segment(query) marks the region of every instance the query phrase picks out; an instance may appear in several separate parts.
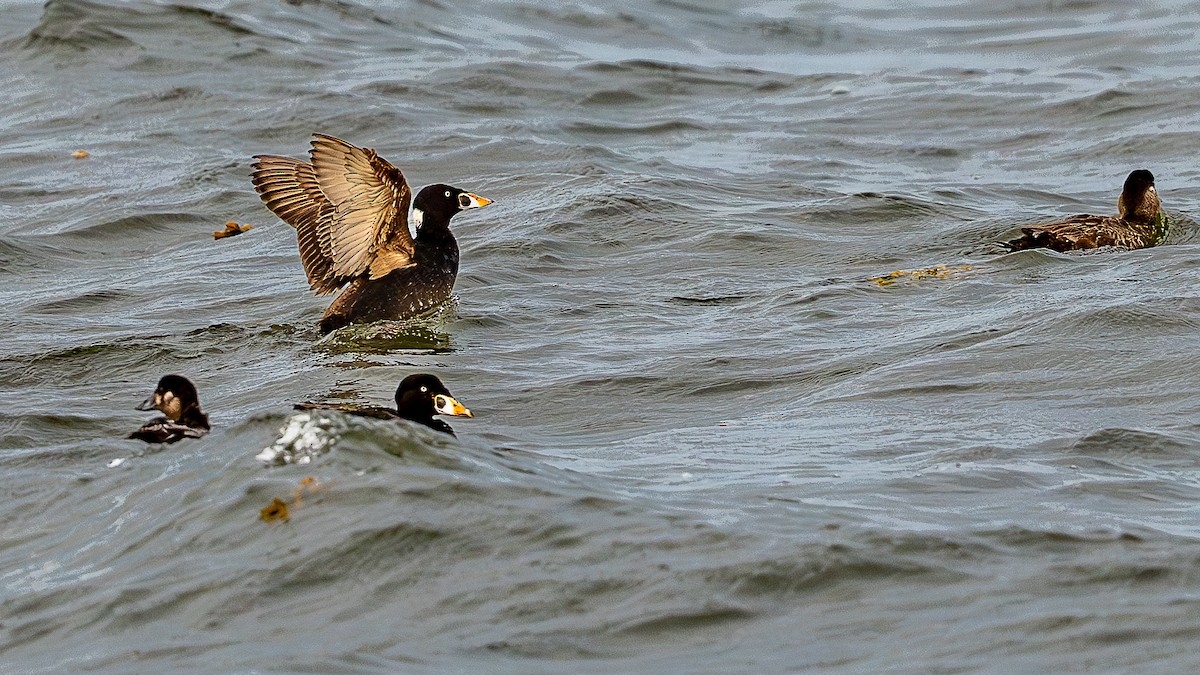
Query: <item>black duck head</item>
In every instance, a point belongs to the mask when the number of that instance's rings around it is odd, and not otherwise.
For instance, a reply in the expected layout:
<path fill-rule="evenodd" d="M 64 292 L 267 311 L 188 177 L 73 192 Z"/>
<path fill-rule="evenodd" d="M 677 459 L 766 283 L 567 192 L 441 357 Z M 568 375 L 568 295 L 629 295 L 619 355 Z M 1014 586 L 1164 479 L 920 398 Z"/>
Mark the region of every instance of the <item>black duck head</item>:
<path fill-rule="evenodd" d="M 491 203 L 491 200 L 455 187 L 443 184 L 425 186 L 416 196 L 413 202 L 413 218 L 418 230 L 427 225 L 433 226 L 448 227 L 451 218 L 461 211 L 483 207 Z"/>

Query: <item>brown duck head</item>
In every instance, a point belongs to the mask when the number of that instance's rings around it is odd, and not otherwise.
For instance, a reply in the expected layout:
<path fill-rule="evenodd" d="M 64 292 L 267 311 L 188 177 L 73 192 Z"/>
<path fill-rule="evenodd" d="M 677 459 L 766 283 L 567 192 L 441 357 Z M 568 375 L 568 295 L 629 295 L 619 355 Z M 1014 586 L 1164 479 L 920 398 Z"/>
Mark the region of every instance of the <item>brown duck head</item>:
<path fill-rule="evenodd" d="M 1130 173 L 1126 180 L 1120 197 L 1118 201 L 1118 216 L 1125 220 L 1146 222 L 1156 219 L 1159 214 L 1161 206 L 1155 187 L 1154 177 L 1150 171 L 1143 169 L 1139 169 Z"/>

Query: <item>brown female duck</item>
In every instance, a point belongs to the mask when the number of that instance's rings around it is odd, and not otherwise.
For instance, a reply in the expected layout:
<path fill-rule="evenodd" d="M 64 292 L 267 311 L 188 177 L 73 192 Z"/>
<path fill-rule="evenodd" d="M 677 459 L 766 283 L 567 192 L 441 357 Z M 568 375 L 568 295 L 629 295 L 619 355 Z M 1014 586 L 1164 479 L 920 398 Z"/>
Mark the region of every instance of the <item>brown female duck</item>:
<path fill-rule="evenodd" d="M 1052 223 L 1022 228 L 1022 236 L 1006 243 L 1009 249 L 1049 248 L 1058 251 L 1090 249 L 1106 246 L 1119 246 L 1133 249 L 1153 246 L 1160 242 L 1166 233 L 1167 227 L 1151 172 L 1143 168 L 1129 173 L 1118 201 L 1118 214 L 1113 216 L 1077 215 Z"/>

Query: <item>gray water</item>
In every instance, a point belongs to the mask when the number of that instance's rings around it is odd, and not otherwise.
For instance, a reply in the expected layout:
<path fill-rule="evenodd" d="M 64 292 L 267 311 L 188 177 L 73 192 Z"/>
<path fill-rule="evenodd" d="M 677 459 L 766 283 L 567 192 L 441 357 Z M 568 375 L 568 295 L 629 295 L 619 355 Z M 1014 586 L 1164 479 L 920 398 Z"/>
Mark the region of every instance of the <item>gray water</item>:
<path fill-rule="evenodd" d="M 830 3 L 409 1 L 378 7 L 352 1 L 131 3 L 58 0 L 5 4 L 0 14 L 0 538 L 0 671 L 602 672 L 1195 670 L 1200 636 L 1197 340 L 1200 194 L 1199 2 Z M 455 304 L 428 321 L 320 336 L 314 327 L 328 301 L 308 292 L 292 231 L 261 206 L 248 181 L 253 153 L 303 155 L 314 131 L 377 149 L 418 185 L 444 181 L 497 200 L 453 222 L 464 255 Z M 1132 168 L 1151 168 L 1174 229 L 1163 247 L 1085 255 L 1000 251 L 994 244 L 1024 224 L 1080 212 L 1113 213 L 1120 184 Z M 454 421 L 457 439 L 398 423 L 295 416 L 290 406 L 304 400 L 388 401 L 402 376 L 434 371 L 477 418 Z M 156 449 L 122 438 L 149 416 L 133 409 L 169 371 L 192 378 L 215 427 L 207 438 Z M 302 427 L 312 442 L 286 466 L 267 466 L 254 457 Z M 872 277 L 938 265 L 953 273 L 880 285 Z M 278 497 L 289 504 L 290 521 L 263 522 L 260 511 Z M 255 226 L 240 237 L 212 240 L 228 219 Z"/>

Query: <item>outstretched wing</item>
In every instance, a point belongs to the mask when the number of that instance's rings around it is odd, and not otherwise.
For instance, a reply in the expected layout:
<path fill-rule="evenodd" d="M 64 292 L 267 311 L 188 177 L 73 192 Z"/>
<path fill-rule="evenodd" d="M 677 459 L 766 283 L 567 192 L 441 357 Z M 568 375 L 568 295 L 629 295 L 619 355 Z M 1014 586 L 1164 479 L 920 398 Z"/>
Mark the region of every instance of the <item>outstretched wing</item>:
<path fill-rule="evenodd" d="M 296 227 L 301 256 L 311 287 L 320 294 L 333 292 L 350 280 L 369 270 L 372 279 L 413 264 L 413 243 L 407 227 L 407 214 L 411 199 L 411 191 L 402 173 L 372 150 L 358 147 L 331 136 L 316 133 L 310 153 L 312 164 L 277 156 L 257 156 L 252 180 L 264 203 L 283 220 Z"/>
<path fill-rule="evenodd" d="M 316 133 L 310 153 L 314 172 L 322 192 L 335 208 L 329 229 L 334 271 L 345 277 L 357 276 L 371 267 L 372 277 L 382 276 L 373 264 L 376 254 L 385 249 L 390 254 L 403 256 L 405 263 L 397 266 L 393 261 L 393 269 L 412 264 L 413 242 L 407 226 L 407 214 L 411 199 L 411 191 L 402 173 L 372 150 L 358 147 L 331 136 Z"/>
<path fill-rule="evenodd" d="M 319 294 L 333 293 L 344 283 L 333 271 L 331 250 L 327 236 L 321 242 L 321 233 L 329 231 L 320 224 L 328 219 L 333 207 L 321 192 L 311 165 L 291 158 L 259 154 L 253 166 L 252 180 L 260 197 L 267 207 L 284 221 L 296 228 L 300 255 L 311 288 Z"/>

